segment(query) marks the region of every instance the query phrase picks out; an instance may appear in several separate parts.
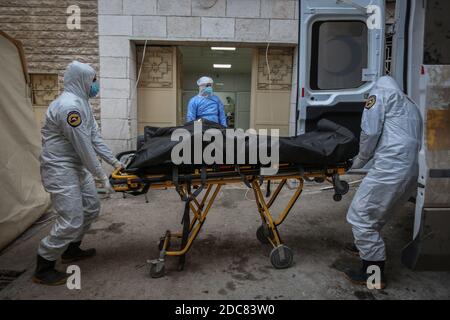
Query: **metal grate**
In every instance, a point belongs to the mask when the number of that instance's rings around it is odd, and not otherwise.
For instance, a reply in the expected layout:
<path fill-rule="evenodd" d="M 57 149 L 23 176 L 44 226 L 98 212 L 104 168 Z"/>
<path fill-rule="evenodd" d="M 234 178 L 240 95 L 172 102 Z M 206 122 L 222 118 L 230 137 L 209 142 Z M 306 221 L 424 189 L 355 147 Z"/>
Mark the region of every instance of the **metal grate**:
<path fill-rule="evenodd" d="M 390 75 L 392 71 L 392 58 L 393 38 L 393 34 L 386 34 L 385 53 L 385 73 L 386 75 Z"/>

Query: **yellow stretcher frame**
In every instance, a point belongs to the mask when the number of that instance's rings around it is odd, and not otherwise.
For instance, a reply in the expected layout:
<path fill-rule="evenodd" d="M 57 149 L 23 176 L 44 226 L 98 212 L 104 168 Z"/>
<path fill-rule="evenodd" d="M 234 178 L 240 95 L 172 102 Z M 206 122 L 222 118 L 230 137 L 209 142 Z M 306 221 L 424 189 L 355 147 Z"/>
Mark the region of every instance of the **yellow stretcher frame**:
<path fill-rule="evenodd" d="M 119 169 L 115 170 L 111 176 L 111 183 L 116 192 L 125 192 L 135 194 L 142 194 L 147 192 L 149 188 L 158 189 L 176 188 L 181 198 L 186 201 L 185 214 L 183 218 L 183 230 L 178 233 L 172 233 L 168 230 L 160 240 L 159 246 L 160 254 L 158 259 L 150 261 L 150 275 L 154 278 L 162 277 L 165 272 L 165 256 L 179 256 L 179 271 L 184 268 L 185 257 L 200 231 L 219 192 L 224 185 L 245 182 L 254 192 L 258 212 L 259 212 L 262 224 L 258 229 L 256 234 L 259 241 L 264 244 L 271 244 L 273 248 L 270 254 L 270 260 L 273 266 L 278 269 L 288 268 L 293 263 L 293 253 L 291 249 L 283 244 L 277 227 L 282 224 L 302 193 L 305 179 L 321 181 L 328 181 L 333 183 L 335 191 L 334 200 L 339 201 L 344 194 L 348 192 L 348 183 L 339 180 L 339 176 L 345 173 L 348 168 L 348 164 L 343 164 L 325 168 L 295 170 L 285 173 L 281 173 L 274 176 L 261 176 L 255 175 L 250 166 L 241 166 L 239 170 L 239 176 L 226 176 L 209 178 L 202 174 L 199 170 L 195 170 L 194 174 L 189 174 L 189 181 L 174 182 L 164 175 L 152 174 L 141 176 L 127 173 Z M 297 179 L 299 183 L 283 211 L 275 218 L 270 209 L 275 202 L 282 189 L 286 184 L 288 179 Z M 262 181 L 279 181 L 279 184 L 267 201 L 261 188 Z M 171 242 L 174 238 L 181 239 L 181 247 L 177 250 L 170 250 Z M 192 192 L 191 186 L 197 187 L 201 186 L 203 191 Z M 146 186 L 146 179 L 154 180 Z M 289 165 L 280 165 L 280 168 L 289 168 Z M 189 218 L 192 213 L 193 219 Z M 204 195 L 199 199 L 201 193 Z"/>

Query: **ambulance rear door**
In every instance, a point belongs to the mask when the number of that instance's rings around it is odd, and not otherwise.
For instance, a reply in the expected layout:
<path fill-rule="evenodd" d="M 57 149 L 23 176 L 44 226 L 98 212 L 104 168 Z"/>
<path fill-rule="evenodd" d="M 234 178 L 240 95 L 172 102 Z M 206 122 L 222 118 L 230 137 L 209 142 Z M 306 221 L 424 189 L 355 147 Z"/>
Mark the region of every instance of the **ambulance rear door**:
<path fill-rule="evenodd" d="M 384 63 L 385 5 L 384 0 L 301 0 L 300 14 L 299 75 L 299 98 L 297 114 L 297 134 L 303 133 L 314 130 L 319 120 L 325 118 L 342 125 L 352 130 L 359 140 L 361 115 L 370 90 L 379 76 L 383 74 Z"/>

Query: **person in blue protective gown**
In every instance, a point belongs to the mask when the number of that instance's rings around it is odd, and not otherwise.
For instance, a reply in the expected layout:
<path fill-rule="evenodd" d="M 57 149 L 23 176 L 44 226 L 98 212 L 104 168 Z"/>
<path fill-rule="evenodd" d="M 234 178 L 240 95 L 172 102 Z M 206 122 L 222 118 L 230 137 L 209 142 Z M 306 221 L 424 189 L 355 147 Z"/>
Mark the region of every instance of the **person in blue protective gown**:
<path fill-rule="evenodd" d="M 197 120 L 202 118 L 218 123 L 223 126 L 227 128 L 227 121 L 224 109 L 224 106 L 219 97 L 215 96 L 213 92 L 213 80 L 209 77 L 204 76 L 198 79 L 197 84 L 199 87 L 199 91 L 198 95 L 194 97 L 189 101 L 186 119 L 187 122 Z"/>

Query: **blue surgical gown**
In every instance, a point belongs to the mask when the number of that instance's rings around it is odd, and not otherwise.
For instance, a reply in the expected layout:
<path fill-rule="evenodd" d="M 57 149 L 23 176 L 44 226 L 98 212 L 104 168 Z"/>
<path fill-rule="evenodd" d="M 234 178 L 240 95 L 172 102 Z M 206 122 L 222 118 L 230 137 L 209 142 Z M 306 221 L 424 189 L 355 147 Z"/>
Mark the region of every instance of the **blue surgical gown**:
<path fill-rule="evenodd" d="M 227 128 L 227 122 L 224 110 L 224 107 L 219 97 L 212 95 L 208 97 L 201 96 L 197 95 L 189 101 L 186 119 L 187 122 L 193 121 L 202 118 L 218 123 Z"/>

